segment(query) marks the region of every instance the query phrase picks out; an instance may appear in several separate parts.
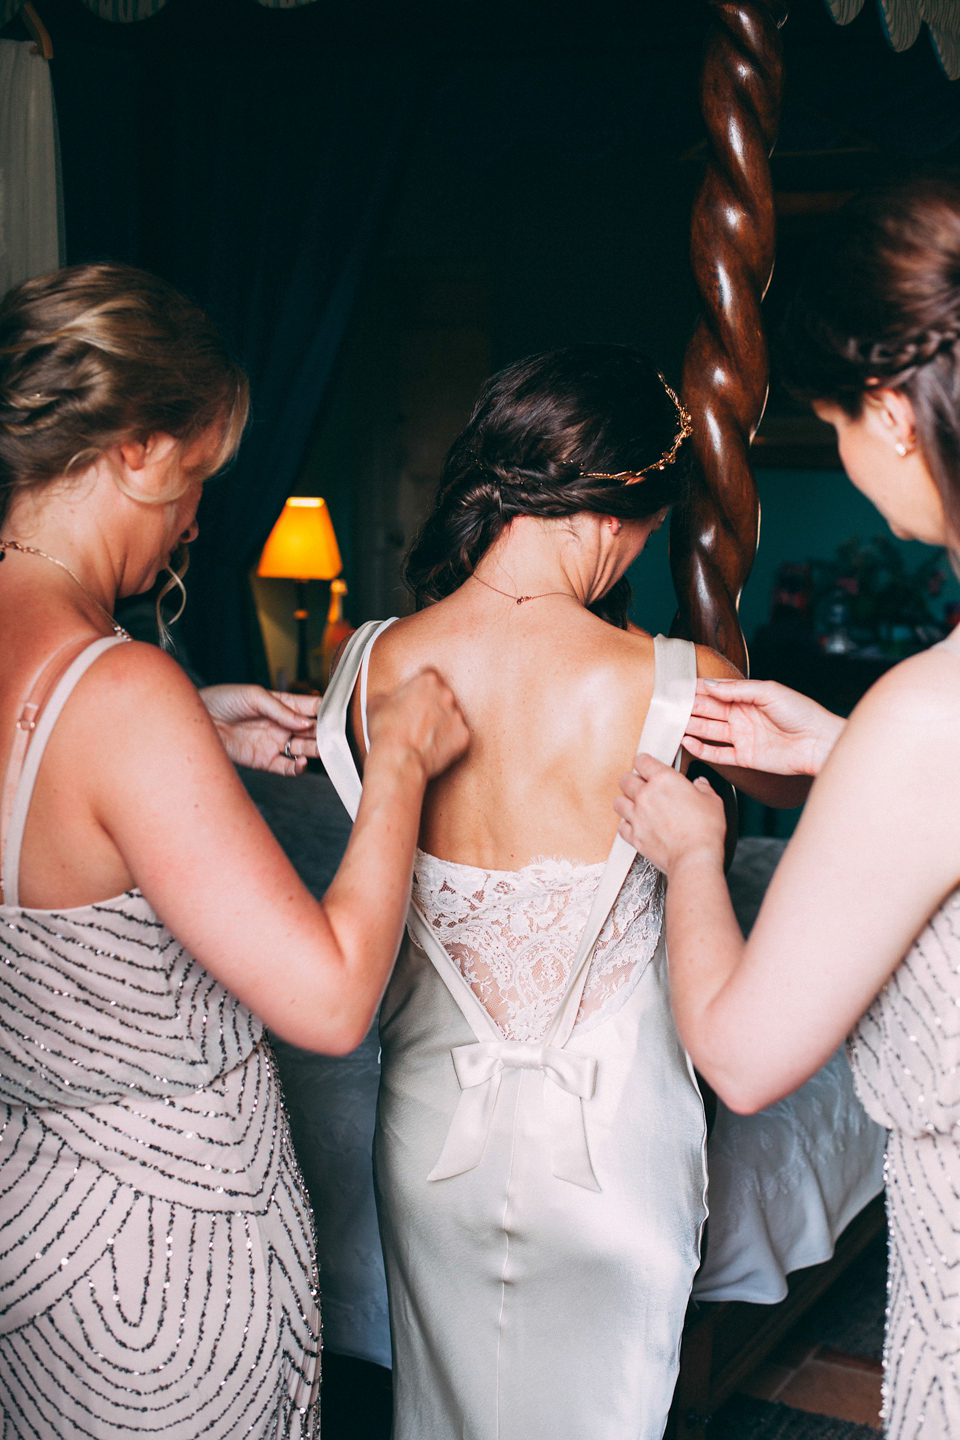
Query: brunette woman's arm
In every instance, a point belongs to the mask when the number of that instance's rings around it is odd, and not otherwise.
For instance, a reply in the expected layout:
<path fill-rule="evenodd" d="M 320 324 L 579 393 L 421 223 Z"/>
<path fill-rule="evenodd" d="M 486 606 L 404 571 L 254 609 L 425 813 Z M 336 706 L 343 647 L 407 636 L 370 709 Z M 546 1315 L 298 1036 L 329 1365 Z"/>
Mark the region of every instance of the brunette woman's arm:
<path fill-rule="evenodd" d="M 722 807 L 712 794 L 643 756 L 615 808 L 623 819 L 620 832 L 667 873 L 667 935 L 674 1011 L 680 1033 L 697 1067 L 732 1109 L 747 1112 L 764 1107 L 799 1086 L 828 1059 L 889 977 L 932 912 L 960 879 L 960 767 L 957 756 L 960 727 L 960 660 L 940 650 L 915 657 L 884 677 L 858 706 L 826 762 L 746 943 L 736 923 L 722 872 Z"/>

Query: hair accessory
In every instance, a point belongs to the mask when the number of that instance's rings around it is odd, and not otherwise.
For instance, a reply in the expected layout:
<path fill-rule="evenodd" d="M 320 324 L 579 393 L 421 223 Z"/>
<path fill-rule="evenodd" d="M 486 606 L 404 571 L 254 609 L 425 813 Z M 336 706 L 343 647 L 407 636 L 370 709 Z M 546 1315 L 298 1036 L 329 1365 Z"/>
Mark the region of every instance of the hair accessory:
<path fill-rule="evenodd" d="M 681 443 L 692 434 L 693 425 L 691 416 L 667 381 L 662 372 L 657 372 L 667 394 L 676 408 L 680 427 L 669 449 L 665 450 L 660 459 L 641 469 L 631 469 L 613 473 L 601 472 L 580 472 L 581 478 L 592 478 L 608 480 L 622 480 L 637 479 L 652 470 L 662 471 L 675 461 Z"/>

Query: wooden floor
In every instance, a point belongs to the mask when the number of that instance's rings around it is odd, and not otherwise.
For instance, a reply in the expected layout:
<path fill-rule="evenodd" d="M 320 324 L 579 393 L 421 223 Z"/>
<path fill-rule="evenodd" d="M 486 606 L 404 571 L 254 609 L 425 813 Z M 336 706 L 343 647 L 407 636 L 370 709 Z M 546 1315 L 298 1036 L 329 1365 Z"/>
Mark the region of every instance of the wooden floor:
<path fill-rule="evenodd" d="M 841 1354 L 822 1346 L 796 1340 L 788 1336 L 766 1361 L 741 1385 L 740 1392 L 760 1399 L 775 1401 L 797 1409 L 830 1416 L 880 1429 L 881 1379 L 882 1368 L 879 1362 Z"/>

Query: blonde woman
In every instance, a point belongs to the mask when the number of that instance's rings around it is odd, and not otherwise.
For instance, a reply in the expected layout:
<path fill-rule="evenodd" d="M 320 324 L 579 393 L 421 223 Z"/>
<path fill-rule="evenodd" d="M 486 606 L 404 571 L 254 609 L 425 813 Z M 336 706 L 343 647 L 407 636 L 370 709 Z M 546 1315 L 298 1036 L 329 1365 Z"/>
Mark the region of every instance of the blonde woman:
<path fill-rule="evenodd" d="M 195 689 L 161 650 L 128 641 L 111 617 L 116 598 L 148 590 L 178 545 L 193 538 L 202 483 L 234 452 L 246 416 L 247 385 L 207 318 L 163 282 L 122 266 L 93 264 L 25 283 L 0 303 L 0 733 L 2 900 L 0 907 L 0 1393 L 5 1435 L 29 1437 L 304 1437 L 316 1434 L 320 1336 L 309 1210 L 290 1145 L 264 1025 L 299 1046 L 343 1054 L 366 1033 L 400 940 L 424 786 L 464 748 L 467 733 L 449 692 L 433 672 L 420 673 L 372 712 L 366 793 L 344 861 L 321 905 L 309 896 L 246 796 Z M 247 694 L 207 697 L 249 755 L 265 743 Z"/>

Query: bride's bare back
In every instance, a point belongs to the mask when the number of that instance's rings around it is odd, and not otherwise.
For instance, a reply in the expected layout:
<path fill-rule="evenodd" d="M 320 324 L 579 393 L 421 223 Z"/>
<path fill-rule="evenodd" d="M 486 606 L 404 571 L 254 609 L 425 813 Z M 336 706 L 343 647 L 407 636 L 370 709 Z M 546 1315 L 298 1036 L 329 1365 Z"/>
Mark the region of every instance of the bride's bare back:
<path fill-rule="evenodd" d="M 454 691 L 472 733 L 468 753 L 428 790 L 419 834 L 421 848 L 444 859 L 495 869 L 518 869 L 539 855 L 560 856 L 585 864 L 604 860 L 618 824 L 612 807 L 620 777 L 631 765 L 653 687 L 653 642 L 649 635 L 621 631 L 594 616 L 571 597 L 553 596 L 518 606 L 469 584 L 444 601 L 387 629 L 372 651 L 368 694 L 371 701 L 429 663 L 437 668 Z M 359 697 L 354 698 L 354 730 L 359 731 Z"/>

